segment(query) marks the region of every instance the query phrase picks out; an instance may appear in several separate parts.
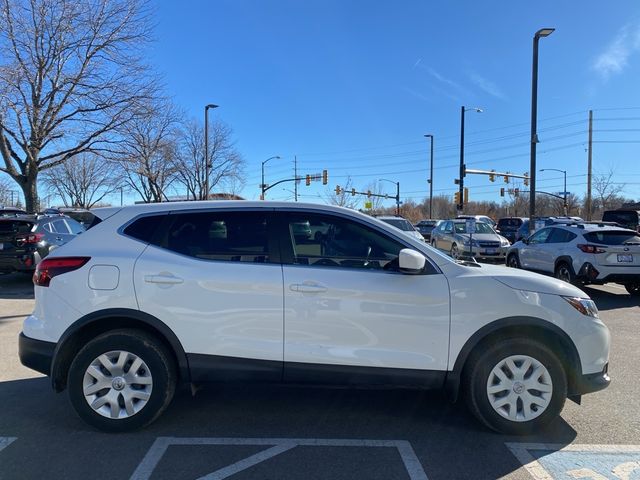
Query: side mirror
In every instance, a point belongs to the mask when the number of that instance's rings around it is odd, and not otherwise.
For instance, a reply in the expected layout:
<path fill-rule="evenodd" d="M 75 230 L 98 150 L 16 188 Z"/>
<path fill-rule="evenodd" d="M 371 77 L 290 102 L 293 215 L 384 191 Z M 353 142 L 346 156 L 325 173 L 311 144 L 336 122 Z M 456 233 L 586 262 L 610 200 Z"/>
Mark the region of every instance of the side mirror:
<path fill-rule="evenodd" d="M 524 236 L 521 240 L 523 243 L 528 245 L 529 243 L 529 239 L 525 237 Z"/>
<path fill-rule="evenodd" d="M 426 262 L 424 255 L 412 249 L 402 249 L 399 253 L 399 269 L 402 273 L 409 274 L 420 274 L 424 269 Z"/>

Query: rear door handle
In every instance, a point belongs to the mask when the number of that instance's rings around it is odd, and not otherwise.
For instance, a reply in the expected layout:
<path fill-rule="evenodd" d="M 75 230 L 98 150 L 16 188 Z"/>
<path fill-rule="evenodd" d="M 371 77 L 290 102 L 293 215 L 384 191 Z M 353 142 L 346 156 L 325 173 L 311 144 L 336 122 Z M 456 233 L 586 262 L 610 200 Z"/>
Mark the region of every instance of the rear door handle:
<path fill-rule="evenodd" d="M 305 293 L 322 293 L 327 291 L 328 289 L 327 287 L 319 284 L 313 283 L 303 283 L 301 284 L 291 284 L 289 288 L 291 291 Z"/>
<path fill-rule="evenodd" d="M 145 282 L 149 283 L 164 284 L 179 284 L 183 283 L 183 279 L 172 275 L 162 274 L 158 274 L 156 275 L 145 275 L 144 278 Z"/>

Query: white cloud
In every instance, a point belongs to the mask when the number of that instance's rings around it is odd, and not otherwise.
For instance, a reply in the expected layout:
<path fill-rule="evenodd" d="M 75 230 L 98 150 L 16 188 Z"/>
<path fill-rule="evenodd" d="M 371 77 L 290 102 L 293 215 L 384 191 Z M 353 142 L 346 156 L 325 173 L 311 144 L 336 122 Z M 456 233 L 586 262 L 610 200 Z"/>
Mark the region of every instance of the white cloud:
<path fill-rule="evenodd" d="M 469 75 L 470 80 L 479 88 L 490 95 L 503 100 L 506 100 L 506 97 L 500 88 L 493 82 L 489 80 L 474 72 L 471 72 Z"/>
<path fill-rule="evenodd" d="M 640 23 L 633 25 L 626 25 L 621 28 L 612 42 L 608 45 L 606 49 L 595 58 L 592 64 L 592 69 L 596 71 L 602 78 L 606 80 L 612 75 L 621 73 L 627 66 L 629 62 L 629 57 L 640 50 Z"/>

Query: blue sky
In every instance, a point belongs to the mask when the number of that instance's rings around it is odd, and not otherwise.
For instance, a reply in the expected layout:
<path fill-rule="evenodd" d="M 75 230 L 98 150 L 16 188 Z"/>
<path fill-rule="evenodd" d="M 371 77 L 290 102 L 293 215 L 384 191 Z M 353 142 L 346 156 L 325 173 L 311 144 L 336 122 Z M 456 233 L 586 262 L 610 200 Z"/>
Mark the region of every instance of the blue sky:
<path fill-rule="evenodd" d="M 234 128 L 238 148 L 247 160 L 245 198 L 258 198 L 261 161 L 276 154 L 283 158 L 269 162 L 266 181 L 271 182 L 292 174 L 293 158 L 297 154 L 301 174 L 329 169 L 330 186 L 301 187 L 302 199 L 313 201 L 350 175 L 358 189 L 382 177 L 401 181 L 402 196 L 421 200 L 427 193 L 428 143 L 422 134 L 433 133 L 436 139 L 434 193 L 452 195 L 457 170 L 461 105 L 483 107 L 483 114 L 467 113 L 466 161 L 470 167 L 522 173 L 529 170 L 528 142 L 531 82 L 531 47 L 533 34 L 541 27 L 556 27 L 556 33 L 540 41 L 539 127 L 538 166 L 568 169 L 569 191 L 583 195 L 586 189 L 587 110 L 594 109 L 594 172 L 615 171 L 615 182 L 626 183 L 625 195 L 640 200 L 640 142 L 640 117 L 640 4 L 636 1 L 524 2 L 490 1 L 392 2 L 356 0 L 255 1 L 231 0 L 178 2 L 165 0 L 157 2 L 157 39 L 149 59 L 164 76 L 167 92 L 189 113 L 200 119 L 205 103 L 221 105 L 214 113 Z M 467 177 L 472 199 L 498 199 L 501 182 L 491 184 L 486 177 Z M 560 192 L 562 181 L 557 173 L 543 172 L 539 176 L 539 189 Z M 291 195 L 276 186 L 268 197 L 283 200 Z"/>

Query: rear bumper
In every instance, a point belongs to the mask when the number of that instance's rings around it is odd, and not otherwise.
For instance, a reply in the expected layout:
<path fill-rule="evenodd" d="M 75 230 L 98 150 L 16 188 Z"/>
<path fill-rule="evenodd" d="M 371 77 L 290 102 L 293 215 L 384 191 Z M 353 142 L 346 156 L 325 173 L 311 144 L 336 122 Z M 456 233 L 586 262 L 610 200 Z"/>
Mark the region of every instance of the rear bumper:
<path fill-rule="evenodd" d="M 8 273 L 16 271 L 21 272 L 30 272 L 34 271 L 40 258 L 38 254 L 34 252 L 35 253 L 27 253 L 21 254 L 0 256 L 0 272 L 4 273 Z"/>
<path fill-rule="evenodd" d="M 608 364 L 606 364 L 602 371 L 597 373 L 578 376 L 575 380 L 573 391 L 568 396 L 578 396 L 599 391 L 608 387 L 611 381 L 608 372 Z"/>
<path fill-rule="evenodd" d="M 23 365 L 29 368 L 44 374 L 50 375 L 52 361 L 53 359 L 56 343 L 33 339 L 24 335 L 24 333 L 20 333 L 19 338 L 18 351 L 20 360 Z"/>
<path fill-rule="evenodd" d="M 596 265 L 586 262 L 579 268 L 577 276 L 593 284 L 601 284 L 613 282 L 623 284 L 640 283 L 640 268 L 636 266 L 614 266 Z"/>

